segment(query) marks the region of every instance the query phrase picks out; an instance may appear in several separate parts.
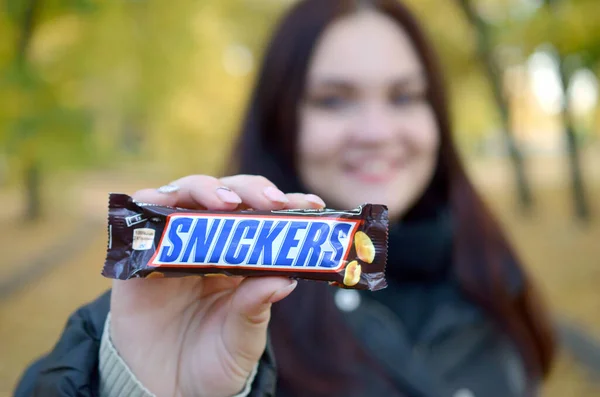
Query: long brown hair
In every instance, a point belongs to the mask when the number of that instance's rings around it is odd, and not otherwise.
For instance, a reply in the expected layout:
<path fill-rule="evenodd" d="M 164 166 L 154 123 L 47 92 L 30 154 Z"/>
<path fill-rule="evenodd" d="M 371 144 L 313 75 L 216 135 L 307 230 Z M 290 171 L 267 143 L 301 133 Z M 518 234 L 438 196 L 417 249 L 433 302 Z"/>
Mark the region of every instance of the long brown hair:
<path fill-rule="evenodd" d="M 425 69 L 428 81 L 428 100 L 434 111 L 441 136 L 437 167 L 429 188 L 412 211 L 418 211 L 418 207 L 445 204 L 450 207 L 456 222 L 453 265 L 462 289 L 475 302 L 482 307 L 506 334 L 510 336 L 519 350 L 526 368 L 530 385 L 536 383 L 548 374 L 554 354 L 554 340 L 548 316 L 517 257 L 499 226 L 468 178 L 453 141 L 442 75 L 429 42 L 417 21 L 405 6 L 394 0 L 306 0 L 295 4 L 279 23 L 267 48 L 234 154 L 231 171 L 265 176 L 285 191 L 305 191 L 296 171 L 297 108 L 303 93 L 310 59 L 319 37 L 332 22 L 365 7 L 379 11 L 394 19 L 410 37 Z M 279 369 L 279 383 L 301 395 L 326 395 L 350 378 L 356 360 L 365 360 L 368 355 L 349 334 L 342 330 L 343 324 L 326 285 L 319 283 L 302 283 L 293 294 L 273 308 L 271 335 Z"/>

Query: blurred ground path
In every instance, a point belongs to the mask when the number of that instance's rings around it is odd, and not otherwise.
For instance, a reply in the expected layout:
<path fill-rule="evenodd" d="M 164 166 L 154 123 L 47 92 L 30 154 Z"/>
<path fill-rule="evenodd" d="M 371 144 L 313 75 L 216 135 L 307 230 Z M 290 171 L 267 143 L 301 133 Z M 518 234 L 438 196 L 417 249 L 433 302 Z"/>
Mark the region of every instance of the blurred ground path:
<path fill-rule="evenodd" d="M 110 286 L 110 282 L 99 275 L 102 258 L 105 254 L 106 236 L 101 232 L 89 233 L 90 244 L 88 248 L 62 263 L 40 279 L 35 280 L 0 303 L 0 340 L 2 353 L 0 360 L 0 396 L 9 396 L 18 378 L 25 367 L 35 358 L 52 348 L 68 317 L 79 305 L 93 299 Z"/>
<path fill-rule="evenodd" d="M 3 227 L 0 231 L 0 264 L 0 300 L 32 279 L 38 278 L 54 266 L 84 250 L 98 232 L 103 233 L 106 229 L 108 193 L 115 192 L 133 193 L 135 190 L 154 185 L 152 180 L 138 178 L 135 168 L 127 173 L 91 172 L 81 175 L 57 177 L 46 182 L 46 201 L 44 218 L 38 222 L 30 224 L 22 220 L 23 207 L 20 194 L 16 190 L 0 192 L 0 223 Z"/>
<path fill-rule="evenodd" d="M 99 172 L 73 176 L 64 176 L 47 182 L 52 188 L 47 190 L 48 204 L 45 218 L 37 224 L 23 223 L 19 218 L 22 208 L 17 192 L 0 192 L 0 222 L 4 227 L 0 229 L 0 351 L 0 397 L 10 396 L 16 381 L 26 366 L 33 360 L 51 348 L 60 334 L 69 315 L 82 304 L 95 298 L 110 286 L 110 281 L 99 275 L 105 257 L 107 240 L 106 229 L 107 198 L 109 192 L 133 193 L 136 189 L 160 185 L 164 180 L 140 179 L 135 169 L 128 173 Z"/>
<path fill-rule="evenodd" d="M 52 210 L 48 218 L 36 225 L 22 225 L 14 215 L 20 210 L 18 195 L 0 192 L 0 221 L 5 227 L 0 230 L 0 284 L 9 279 L 18 280 L 17 275 L 32 273 L 22 270 L 36 263 L 44 263 L 47 271 L 39 274 L 40 278 L 30 278 L 0 301 L 0 397 L 9 396 L 18 377 L 29 362 L 51 348 L 63 328 L 68 315 L 82 304 L 93 299 L 110 286 L 110 282 L 99 275 L 106 248 L 106 212 L 107 196 L 110 191 L 129 193 L 143 187 L 156 187 L 169 181 L 163 174 L 145 169 L 126 172 L 99 172 L 77 175 L 77 180 L 62 177 L 49 183 L 57 188 L 51 191 Z M 582 360 L 581 353 L 593 353 L 577 334 L 580 327 L 595 338 L 600 338 L 600 232 L 600 155 L 586 157 L 586 178 L 590 186 L 591 202 L 595 203 L 596 220 L 589 228 L 582 228 L 572 221 L 569 191 L 565 184 L 566 170 L 562 164 L 550 159 L 539 159 L 532 163 L 529 172 L 535 182 L 534 190 L 539 206 L 530 218 L 522 218 L 514 209 L 510 171 L 503 160 L 470 161 L 470 171 L 509 233 L 528 269 L 542 289 L 557 316 L 568 320 L 568 325 L 577 324 L 577 328 L 561 328 L 561 336 L 574 343 L 569 351 L 561 349 L 559 361 L 543 396 L 600 396 L 600 388 L 591 382 L 589 372 L 575 360 L 574 352 Z M 156 175 L 151 178 L 140 179 L 140 175 Z M 80 242 L 74 246 L 65 244 L 76 240 Z"/>
<path fill-rule="evenodd" d="M 25 238 L 18 239 L 12 246 L 13 256 L 18 257 L 10 262 L 2 262 L 12 266 L 2 266 L 2 276 L 0 280 L 0 302 L 8 298 L 14 293 L 25 287 L 30 283 L 44 277 L 46 273 L 51 272 L 55 267 L 77 255 L 86 251 L 93 240 L 93 235 L 102 226 L 96 219 L 72 219 L 63 222 L 58 226 L 47 231 L 53 235 L 47 237 L 39 244 L 43 246 L 32 250 L 26 250 L 29 255 L 20 257 L 17 253 L 23 249 L 17 245 Z M 4 245 L 13 242 L 5 240 Z"/>

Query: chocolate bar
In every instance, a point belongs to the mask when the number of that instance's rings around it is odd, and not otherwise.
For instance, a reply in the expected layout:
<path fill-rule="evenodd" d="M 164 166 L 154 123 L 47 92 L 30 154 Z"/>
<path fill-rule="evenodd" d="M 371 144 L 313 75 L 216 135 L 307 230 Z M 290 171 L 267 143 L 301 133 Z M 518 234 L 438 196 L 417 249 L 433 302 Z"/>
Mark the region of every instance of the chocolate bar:
<path fill-rule="evenodd" d="M 107 257 L 102 272 L 105 277 L 124 280 L 134 278 L 223 275 L 228 276 L 279 276 L 328 282 L 332 285 L 343 288 L 378 290 L 386 287 L 385 268 L 387 259 L 388 211 L 385 205 L 364 204 L 352 210 L 342 211 L 330 209 L 298 209 L 263 211 L 254 210 L 224 211 L 190 210 L 138 202 L 128 195 L 113 193 L 109 197 Z"/>

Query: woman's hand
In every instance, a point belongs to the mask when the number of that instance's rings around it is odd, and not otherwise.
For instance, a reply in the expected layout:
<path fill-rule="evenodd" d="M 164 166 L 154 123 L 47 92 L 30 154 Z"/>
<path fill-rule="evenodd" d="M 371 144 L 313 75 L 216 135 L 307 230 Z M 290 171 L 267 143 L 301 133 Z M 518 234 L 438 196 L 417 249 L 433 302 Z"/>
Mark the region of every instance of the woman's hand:
<path fill-rule="evenodd" d="M 276 277 L 247 278 L 235 277 L 186 277 L 179 278 L 135 279 L 124 281 L 114 280 L 111 302 L 111 338 L 120 355 L 142 384 L 157 396 L 196 396 L 225 397 L 235 395 L 241 391 L 249 375 L 264 351 L 271 304 L 288 296 L 296 286 L 296 282 L 286 278 Z M 164 189 L 139 191 L 133 196 L 137 201 L 192 209 L 231 210 L 248 207 L 259 210 L 268 210 L 288 208 L 324 208 L 324 202 L 316 195 L 283 194 L 268 180 L 260 176 L 238 175 L 219 179 L 203 175 L 183 177 Z"/>

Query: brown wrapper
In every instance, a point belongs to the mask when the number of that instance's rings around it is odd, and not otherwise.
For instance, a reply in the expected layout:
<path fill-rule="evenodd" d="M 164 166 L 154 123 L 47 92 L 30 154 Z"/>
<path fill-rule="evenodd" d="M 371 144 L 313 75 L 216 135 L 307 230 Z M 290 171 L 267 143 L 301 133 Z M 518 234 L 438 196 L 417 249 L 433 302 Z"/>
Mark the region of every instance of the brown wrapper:
<path fill-rule="evenodd" d="M 365 204 L 353 210 L 346 211 L 330 210 L 284 210 L 262 211 L 248 210 L 231 212 L 182 209 L 137 202 L 126 194 L 110 194 L 109 201 L 107 258 L 101 274 L 105 277 L 124 280 L 134 278 L 172 277 L 193 275 L 256 276 L 284 276 L 292 278 L 325 281 L 342 288 L 378 290 L 386 287 L 385 268 L 387 259 L 388 221 L 387 207 L 383 205 Z"/>

